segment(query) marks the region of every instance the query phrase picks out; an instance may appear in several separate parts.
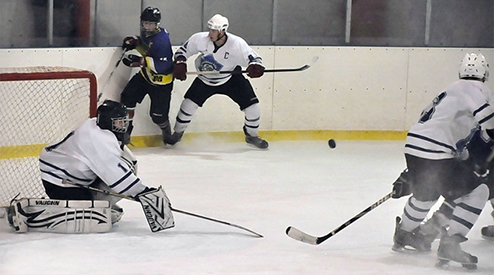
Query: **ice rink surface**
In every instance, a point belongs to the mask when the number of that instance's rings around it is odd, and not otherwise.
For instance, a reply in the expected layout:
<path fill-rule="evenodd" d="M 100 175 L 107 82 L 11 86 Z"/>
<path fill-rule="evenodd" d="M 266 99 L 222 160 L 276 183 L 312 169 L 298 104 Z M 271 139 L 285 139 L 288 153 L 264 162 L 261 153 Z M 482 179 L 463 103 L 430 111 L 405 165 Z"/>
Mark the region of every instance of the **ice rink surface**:
<path fill-rule="evenodd" d="M 437 241 L 433 243 L 433 253 L 422 255 L 399 254 L 391 250 L 395 217 L 401 214 L 406 198 L 389 200 L 320 245 L 313 246 L 286 237 L 285 230 L 290 225 L 315 236 L 325 235 L 391 191 L 391 185 L 405 166 L 401 141 L 337 141 L 336 149 L 330 149 L 325 141 L 287 141 L 271 142 L 267 152 L 252 148 L 243 143 L 223 143 L 206 137 L 194 142 L 179 144 L 172 148 L 139 148 L 134 150 L 139 162 L 138 174 L 145 184 L 164 187 L 174 208 L 184 210 L 242 226 L 264 235 L 264 238 L 257 238 L 245 231 L 229 226 L 175 213 L 176 227 L 155 234 L 150 231 L 139 204 L 129 201 L 121 201 L 125 214 L 109 233 L 81 235 L 38 233 L 14 234 L 4 221 L 0 221 L 0 274 L 269 274 L 289 275 L 297 274 L 456 274 L 467 271 L 454 264 L 448 271 L 435 268 Z M 469 273 L 494 275 L 494 243 L 480 238 L 480 227 L 494 223 L 490 213 L 492 209 L 488 204 L 468 236 L 470 240 L 463 244 L 463 249 L 479 257 L 478 270 Z"/>

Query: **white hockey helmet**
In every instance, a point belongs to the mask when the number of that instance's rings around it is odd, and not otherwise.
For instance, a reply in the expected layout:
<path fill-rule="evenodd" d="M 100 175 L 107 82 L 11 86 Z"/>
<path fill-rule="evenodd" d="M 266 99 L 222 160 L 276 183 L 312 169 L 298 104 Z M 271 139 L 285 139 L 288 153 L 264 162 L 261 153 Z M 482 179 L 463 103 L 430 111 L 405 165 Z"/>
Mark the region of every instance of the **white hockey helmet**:
<path fill-rule="evenodd" d="M 220 31 L 224 30 L 226 32 L 229 26 L 229 24 L 228 19 L 220 14 L 216 14 L 210 19 L 209 19 L 207 23 L 210 30 L 216 30 Z"/>
<path fill-rule="evenodd" d="M 479 53 L 480 54 L 470 53 L 466 53 L 464 57 L 461 61 L 459 71 L 459 79 L 468 78 L 473 78 L 485 81 L 487 80 L 489 73 L 489 66 L 483 55 Z"/>

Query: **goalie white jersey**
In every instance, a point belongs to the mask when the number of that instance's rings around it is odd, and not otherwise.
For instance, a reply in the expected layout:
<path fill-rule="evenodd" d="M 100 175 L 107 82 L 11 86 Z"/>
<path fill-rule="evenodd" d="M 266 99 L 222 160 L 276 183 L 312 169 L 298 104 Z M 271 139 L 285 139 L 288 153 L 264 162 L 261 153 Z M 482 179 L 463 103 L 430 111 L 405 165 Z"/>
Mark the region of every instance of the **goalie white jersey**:
<path fill-rule="evenodd" d="M 488 87 L 480 81 L 472 80 L 458 80 L 447 87 L 445 91 L 439 94 L 428 107 L 424 109 L 418 122 L 412 126 L 408 133 L 404 153 L 427 159 L 441 159 L 454 158 L 458 152 L 457 144 L 467 142 L 471 132 L 479 126 L 484 130 L 489 129 L 494 129 L 494 108 L 490 104 L 492 97 L 492 93 Z"/>
<path fill-rule="evenodd" d="M 130 167 L 122 157 L 123 152 L 117 139 L 111 131 L 101 129 L 96 123 L 96 119 L 93 118 L 86 121 L 74 131 L 70 133 L 60 142 L 51 144 L 44 148 L 40 156 L 40 162 L 41 178 L 53 184 L 64 187 L 72 187 L 74 186 L 62 182 L 65 178 L 71 182 L 83 185 L 88 186 L 99 178 L 115 192 L 128 196 L 134 196 L 145 190 L 146 186 L 142 184 L 141 180 L 132 172 Z"/>
<path fill-rule="evenodd" d="M 218 48 L 214 44 L 209 37 L 208 32 L 200 32 L 191 36 L 188 41 L 183 44 L 175 53 L 175 60 L 178 56 L 182 56 L 187 59 L 191 56 L 200 53 L 195 61 L 196 71 L 230 71 L 234 70 L 236 66 L 240 66 L 245 67 L 252 63 L 258 64 L 262 65 L 262 58 L 248 45 L 244 39 L 231 33 L 227 33 L 227 39 L 224 45 Z M 197 76 L 206 84 L 212 86 L 218 86 L 223 84 L 231 78 L 231 74 L 209 74 Z"/>

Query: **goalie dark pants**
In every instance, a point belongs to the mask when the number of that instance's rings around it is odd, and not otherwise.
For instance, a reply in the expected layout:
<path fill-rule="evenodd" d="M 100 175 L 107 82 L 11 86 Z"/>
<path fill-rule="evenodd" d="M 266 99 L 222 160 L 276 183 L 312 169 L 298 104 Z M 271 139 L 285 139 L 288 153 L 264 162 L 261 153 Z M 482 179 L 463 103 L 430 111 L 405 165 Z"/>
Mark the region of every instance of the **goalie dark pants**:
<path fill-rule="evenodd" d="M 93 196 L 89 189 L 78 187 L 63 187 L 56 185 L 44 180 L 42 180 L 43 185 L 45 189 L 45 193 L 47 194 L 50 199 L 67 200 L 93 200 Z"/>

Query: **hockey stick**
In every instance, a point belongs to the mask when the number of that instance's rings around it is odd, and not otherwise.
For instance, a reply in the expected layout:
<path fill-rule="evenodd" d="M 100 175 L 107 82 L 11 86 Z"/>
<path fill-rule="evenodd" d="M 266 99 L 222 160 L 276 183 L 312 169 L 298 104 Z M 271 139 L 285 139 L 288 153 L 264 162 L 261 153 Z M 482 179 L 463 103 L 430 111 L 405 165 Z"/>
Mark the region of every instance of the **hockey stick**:
<path fill-rule="evenodd" d="M 318 237 L 312 236 L 306 233 L 305 233 L 294 227 L 290 226 L 286 229 L 286 234 L 293 239 L 314 245 L 318 245 L 336 234 L 351 224 L 383 203 L 392 197 L 394 190 L 388 194 L 353 217 L 329 233 L 323 236 Z"/>
<path fill-rule="evenodd" d="M 104 85 L 101 89 L 101 92 L 98 94 L 97 99 L 98 104 L 104 92 L 104 90 L 111 78 L 114 73 L 122 60 L 124 56 L 127 51 L 125 50 L 123 50 L 121 55 L 119 59 L 115 65 L 115 66 L 111 72 Z"/>
<path fill-rule="evenodd" d="M 264 73 L 289 72 L 294 72 L 303 71 L 308 69 L 315 63 L 316 63 L 319 58 L 319 57 L 315 56 L 310 63 L 297 68 L 275 69 L 268 69 L 264 70 Z M 187 72 L 187 74 L 194 75 L 218 74 L 237 74 L 248 73 L 248 71 L 246 70 L 235 70 L 231 71 L 195 71 Z"/>
<path fill-rule="evenodd" d="M 263 238 L 263 235 L 262 235 L 244 227 L 231 223 L 200 215 L 174 208 L 170 206 L 170 209 L 175 212 L 195 217 L 215 222 L 234 227 L 247 231 L 260 238 Z M 104 193 L 104 194 L 122 198 L 125 199 L 138 202 L 138 200 L 132 197 L 109 191 L 96 188 L 90 186 L 86 186 L 70 182 L 66 182 L 74 185 L 80 187 L 88 189 L 97 192 Z"/>

